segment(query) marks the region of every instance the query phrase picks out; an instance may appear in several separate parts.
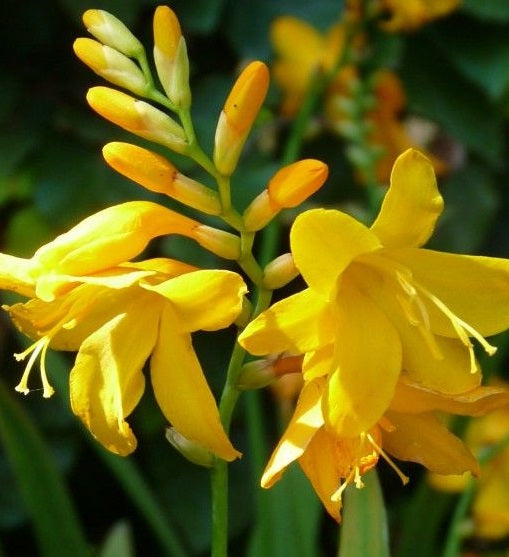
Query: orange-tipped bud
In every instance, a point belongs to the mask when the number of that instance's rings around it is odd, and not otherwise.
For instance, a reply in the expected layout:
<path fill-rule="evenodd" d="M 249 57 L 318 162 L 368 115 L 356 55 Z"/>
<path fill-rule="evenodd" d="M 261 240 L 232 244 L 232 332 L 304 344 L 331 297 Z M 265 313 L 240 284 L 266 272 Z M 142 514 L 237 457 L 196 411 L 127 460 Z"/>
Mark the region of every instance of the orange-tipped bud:
<path fill-rule="evenodd" d="M 73 43 L 73 48 L 76 55 L 97 74 L 114 84 L 127 89 L 139 95 L 144 95 L 147 88 L 147 84 L 144 74 L 136 64 L 129 58 L 115 49 L 88 38 L 79 38 Z"/>
<path fill-rule="evenodd" d="M 209 188 L 179 173 L 173 164 L 163 156 L 138 146 L 126 143 L 113 142 L 103 146 L 103 155 L 108 164 L 118 172 L 153 192 L 165 194 L 186 205 L 210 215 L 220 215 L 221 207 L 218 195 Z"/>
<path fill-rule="evenodd" d="M 215 135 L 214 162 L 218 171 L 225 176 L 231 175 L 235 169 L 244 143 L 265 98 L 269 84 L 269 71 L 264 63 L 258 61 L 250 63 L 241 74 L 234 85 L 227 99 L 219 119 Z"/>
<path fill-rule="evenodd" d="M 188 460 L 193 463 L 205 467 L 210 468 L 214 465 L 215 458 L 213 453 L 204 447 L 186 438 L 173 427 L 168 427 L 166 430 L 166 438 L 170 444 Z"/>
<path fill-rule="evenodd" d="M 284 286 L 290 282 L 300 274 L 295 264 L 292 256 L 289 252 L 276 258 L 264 267 L 263 284 L 268 289 L 274 290 Z"/>
<path fill-rule="evenodd" d="M 92 87 L 87 94 L 87 100 L 92 108 L 103 117 L 126 130 L 147 139 L 166 146 L 178 153 L 184 153 L 187 149 L 188 145 L 185 132 L 171 117 L 146 102 L 138 100 L 122 92 L 106 87 Z"/>
<path fill-rule="evenodd" d="M 158 75 L 162 85 L 168 97 L 176 106 L 186 108 L 191 105 L 191 93 L 189 85 L 189 63 L 186 44 L 181 32 L 179 21 L 173 11 L 168 6 L 159 6 L 155 11 L 153 24 L 154 36 L 154 59 Z"/>
<path fill-rule="evenodd" d="M 203 247 L 209 251 L 227 260 L 239 260 L 241 253 L 240 240 L 238 236 L 225 231 L 204 225 L 201 225 L 194 229 L 192 238 Z"/>
<path fill-rule="evenodd" d="M 83 15 L 83 21 L 89 32 L 100 41 L 129 57 L 137 57 L 145 50 L 140 42 L 121 21 L 111 14 L 103 10 L 95 9 L 89 9 Z"/>
<path fill-rule="evenodd" d="M 268 185 L 269 196 L 272 202 L 278 205 L 282 208 L 289 208 L 297 206 L 314 193 L 321 187 L 327 178 L 328 174 L 328 168 L 326 164 L 320 161 L 312 159 L 306 159 L 291 164 L 281 169 L 273 176 Z"/>
<path fill-rule="evenodd" d="M 328 168 L 326 164 L 320 161 L 312 159 L 306 159 L 294 163 L 280 169 L 270 180 L 266 190 L 256 197 L 243 214 L 246 230 L 253 231 L 260 230 L 283 209 L 297 206 L 314 193 L 322 186 L 328 175 Z"/>

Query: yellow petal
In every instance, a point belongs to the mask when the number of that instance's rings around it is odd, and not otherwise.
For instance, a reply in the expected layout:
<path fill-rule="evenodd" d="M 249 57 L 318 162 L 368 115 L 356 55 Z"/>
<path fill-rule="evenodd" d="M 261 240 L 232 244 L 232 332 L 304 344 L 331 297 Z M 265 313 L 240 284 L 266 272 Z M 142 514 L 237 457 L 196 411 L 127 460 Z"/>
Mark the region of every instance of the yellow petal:
<path fill-rule="evenodd" d="M 186 235 L 191 235 L 198 223 L 158 204 L 146 201 L 132 201 L 107 208 L 85 219 L 73 228 L 37 250 L 32 259 L 34 265 L 41 274 L 47 272 L 77 275 L 91 274 L 127 261 L 140 253 L 152 238 L 162 235 L 174 233 Z"/>
<path fill-rule="evenodd" d="M 0 289 L 18 293 L 28 297 L 32 296 L 34 292 L 34 281 L 31 275 L 31 270 L 32 264 L 31 260 L 16 257 L 6 254 L 0 253 Z"/>
<path fill-rule="evenodd" d="M 452 254 L 422 249 L 401 249 L 399 250 L 387 250 L 387 255 L 408 267 L 412 272 L 414 279 L 447 305 L 450 310 L 484 336 L 496 334 L 509 327 L 509 259 Z M 428 308 L 432 329 L 439 334 L 446 336 L 457 336 L 449 320 L 430 303 Z"/>
<path fill-rule="evenodd" d="M 443 200 L 438 190 L 433 167 L 427 158 L 416 150 L 410 149 L 399 156 L 395 162 L 392 170 L 390 187 L 386 194 L 379 214 L 371 228 L 372 232 L 377 235 L 383 245 L 387 247 L 417 247 L 423 245 L 432 235 L 436 221 L 443 209 Z"/>
<path fill-rule="evenodd" d="M 363 295 L 351 284 L 345 282 L 339 290 L 337 303 L 339 325 L 337 330 L 336 355 L 337 368 L 329 378 L 323 401 L 323 409 L 326 425 L 339 437 L 354 437 L 368 430 L 377 423 L 388 407 L 393 396 L 395 386 L 401 370 L 401 345 L 398 334 L 387 318 L 370 299 Z"/>
<path fill-rule="evenodd" d="M 438 410 L 449 413 L 472 416 L 480 416 L 505 405 L 509 404 L 509 391 L 502 388 L 489 386 L 481 386 L 466 392 L 453 395 L 443 393 L 424 388 L 416 384 L 400 381 L 397 385 L 394 398 L 391 403 L 391 410 L 398 412 L 411 413 L 418 413 Z"/>
<path fill-rule="evenodd" d="M 323 418 L 321 410 L 321 399 L 325 380 L 319 379 L 304 385 L 298 400 L 296 408 L 289 424 L 268 463 L 262 476 L 261 483 L 262 487 L 268 488 L 278 481 L 289 464 L 304 454 L 310 441 L 323 424 Z"/>
<path fill-rule="evenodd" d="M 434 334 L 434 318 L 425 319 L 419 312 L 419 307 L 412 306 L 405 297 L 405 292 L 401 286 L 367 266 L 354 264 L 350 270 L 358 284 L 364 289 L 386 315 L 399 334 L 402 346 L 403 366 L 410 380 L 430 389 L 450 394 L 465 392 L 478 386 L 481 380 L 481 373 L 471 373 L 471 364 L 469 350 L 458 338 L 446 338 Z"/>
<path fill-rule="evenodd" d="M 143 366 L 154 346 L 158 331 L 158 315 L 160 308 L 153 304 L 148 305 L 146 295 L 123 305 L 122 312 L 106 323 L 83 342 L 70 375 L 70 393 L 72 410 L 83 422 L 97 440 L 107 449 L 124 457 L 136 448 L 136 440 L 125 418 L 131 413 L 142 395 L 144 388 Z"/>
<path fill-rule="evenodd" d="M 255 355 L 261 355 L 284 352 L 301 353 L 312 351 L 321 346 L 332 342 L 334 337 L 334 321 L 326 303 L 309 288 L 297 294 L 293 295 L 278 302 L 261 314 L 249 324 L 239 337 L 239 342 L 246 350 Z"/>
<path fill-rule="evenodd" d="M 303 378 L 307 381 L 329 374 L 333 368 L 334 364 L 334 344 L 329 344 L 315 351 L 306 353 L 303 361 L 302 368 Z"/>
<path fill-rule="evenodd" d="M 441 474 L 461 474 L 469 470 L 479 476 L 480 470 L 477 461 L 465 444 L 442 425 L 432 413 L 414 414 L 403 414 L 389 411 L 386 416 L 395 429 L 389 432 L 383 431 L 383 448 L 398 459 L 416 462 L 421 464 L 433 472 Z"/>
<path fill-rule="evenodd" d="M 179 320 L 179 329 L 183 332 L 188 332 L 200 330 L 215 330 L 227 327 L 233 322 L 242 310 L 243 297 L 247 292 L 247 287 L 238 273 L 222 270 L 199 270 L 178 276 L 155 286 L 144 286 L 161 295 L 170 301 Z"/>
<path fill-rule="evenodd" d="M 179 321 L 168 303 L 166 303 L 161 318 L 159 338 L 151 358 L 151 379 L 156 399 L 166 418 L 174 428 L 186 438 L 204 447 L 224 459 L 230 461 L 240 456 L 239 452 L 235 450 L 222 427 L 216 403 L 205 378 L 191 343 L 191 336 L 181 330 Z"/>
<path fill-rule="evenodd" d="M 338 463 L 338 452 L 335 446 L 335 442 L 334 437 L 329 434 L 322 427 L 311 440 L 305 452 L 299 459 L 299 463 L 305 473 L 329 514 L 338 522 L 340 522 L 341 500 L 335 501 L 331 500 L 332 495 L 338 490 L 340 483 L 340 475 Z"/>
<path fill-rule="evenodd" d="M 313 209 L 299 215 L 291 229 L 290 238 L 292 253 L 297 267 L 310 287 L 328 297 L 335 288 L 337 279 L 354 259 L 360 255 L 378 249 L 381 245 L 377 237 L 373 234 L 362 224 L 347 214 L 335 210 Z"/>

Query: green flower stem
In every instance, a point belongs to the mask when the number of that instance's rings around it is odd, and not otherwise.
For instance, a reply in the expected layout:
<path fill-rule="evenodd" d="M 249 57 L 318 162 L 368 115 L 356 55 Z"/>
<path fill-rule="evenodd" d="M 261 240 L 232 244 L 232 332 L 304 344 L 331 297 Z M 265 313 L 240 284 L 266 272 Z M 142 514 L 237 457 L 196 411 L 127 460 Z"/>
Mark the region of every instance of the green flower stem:
<path fill-rule="evenodd" d="M 212 514 L 212 528 L 211 557 L 226 557 L 227 553 L 228 533 L 228 463 L 222 459 L 216 458 L 211 474 Z M 219 406 L 221 421 L 226 432 L 228 435 L 234 409 L 238 400 L 240 393 L 236 386 L 246 354 L 245 350 L 236 342 L 228 367 L 226 380 Z M 272 291 L 259 287 L 257 291 L 258 295 L 256 307 L 253 313 L 253 318 L 270 305 Z"/>

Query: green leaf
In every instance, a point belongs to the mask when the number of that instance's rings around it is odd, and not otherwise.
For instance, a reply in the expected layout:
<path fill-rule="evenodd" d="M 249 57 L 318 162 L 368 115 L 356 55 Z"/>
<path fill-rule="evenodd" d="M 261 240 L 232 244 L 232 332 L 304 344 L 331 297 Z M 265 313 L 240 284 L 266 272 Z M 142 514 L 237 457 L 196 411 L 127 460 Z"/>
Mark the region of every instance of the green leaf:
<path fill-rule="evenodd" d="M 120 521 L 111 528 L 104 543 L 99 552 L 98 557 L 135 557 L 134 542 L 131 529 L 128 523 L 124 521 Z"/>
<path fill-rule="evenodd" d="M 403 80 L 408 100 L 408 110 L 439 123 L 446 131 L 461 143 L 481 156 L 492 165 L 500 164 L 504 142 L 502 124 L 499 113 L 481 90 L 463 77 L 444 57 L 442 51 L 430 41 L 425 41 L 421 36 L 420 40 L 409 40 L 405 53 L 400 75 Z"/>
<path fill-rule="evenodd" d="M 496 100 L 500 99 L 509 86 L 509 44 L 506 26 L 489 24 L 473 20 L 460 20 L 456 19 L 452 22 L 448 21 L 433 27 L 432 33 L 433 39 L 442 49 L 444 56 L 448 58 L 463 75 L 485 91 L 491 99 Z"/>
<path fill-rule="evenodd" d="M 338 557 L 389 557 L 389 539 L 386 512 L 381 489 L 376 470 L 373 470 L 363 476 L 364 488 L 359 489 L 352 485 L 348 486 L 344 495 L 343 521 L 340 532 L 340 544 Z"/>
<path fill-rule="evenodd" d="M 3 383 L 0 383 L 0 435 L 27 508 L 33 522 L 41 557 L 88 557 L 90 552 L 71 500 L 53 459 L 38 431 L 29 419 L 22 406 L 6 388 Z"/>
<path fill-rule="evenodd" d="M 504 21 L 509 21 L 509 2 L 506 0 L 463 0 L 462 5 L 462 11 L 469 13 L 481 19 Z"/>

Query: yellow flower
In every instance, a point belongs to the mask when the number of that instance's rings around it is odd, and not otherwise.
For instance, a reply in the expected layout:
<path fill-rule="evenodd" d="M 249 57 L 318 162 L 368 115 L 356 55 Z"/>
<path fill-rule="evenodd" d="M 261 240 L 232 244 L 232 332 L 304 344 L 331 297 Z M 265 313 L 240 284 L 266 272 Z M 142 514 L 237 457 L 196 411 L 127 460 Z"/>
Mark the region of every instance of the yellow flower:
<path fill-rule="evenodd" d="M 367 430 L 356 436 L 343 436 L 328 428 L 323 410 L 327 387 L 325 377 L 320 377 L 305 383 L 300 395 L 293 417 L 274 452 L 262 476 L 262 486 L 269 488 L 279 479 L 290 462 L 298 460 L 328 512 L 340 522 L 342 492 L 352 482 L 359 488 L 363 487 L 362 475 L 376 466 L 381 455 L 406 483 L 408 479 L 395 465 L 388 453 L 402 460 L 418 462 L 430 469 L 445 474 L 457 474 L 469 470 L 475 474 L 480 472 L 475 458 L 463 442 L 448 431 L 435 414 L 439 411 L 465 415 L 479 415 L 509 402 L 509 393 L 505 390 L 488 387 L 478 387 L 459 395 L 446 395 L 423 388 L 408 381 L 407 376 L 402 376 L 396 388 L 394 399 L 384 416 Z"/>
<path fill-rule="evenodd" d="M 138 279 L 116 271 L 115 267 L 139 255 L 153 238 L 164 235 L 175 234 L 189 237 L 211 252 L 228 259 L 237 259 L 240 249 L 238 237 L 224 231 L 212 228 L 155 203 L 147 201 L 132 201 L 107 208 L 88 217 L 68 231 L 37 250 L 30 259 L 23 259 L 1 254 L 0 288 L 18 292 L 29 296 L 33 295 L 45 301 L 52 301 L 55 296 L 81 282 L 96 282 L 112 288 L 122 288 Z M 142 274 L 151 274 L 149 270 Z"/>
<path fill-rule="evenodd" d="M 380 25 L 387 31 L 411 31 L 438 18 L 446 16 L 457 8 L 460 4 L 462 0 L 378 0 L 379 9 L 389 12 L 390 17 Z"/>
<path fill-rule="evenodd" d="M 311 81 L 318 72 L 327 73 L 332 71 L 344 46 L 345 31 L 343 26 L 339 24 L 335 25 L 324 35 L 303 20 L 290 16 L 283 16 L 275 19 L 271 28 L 271 41 L 277 57 L 272 69 L 274 78 L 283 91 L 284 97 L 281 109 L 284 115 L 292 116 L 297 112 L 309 88 Z M 352 68 L 343 69 L 338 78 L 338 83 L 345 83 L 351 75 Z"/>
<path fill-rule="evenodd" d="M 431 235 L 443 207 L 431 163 L 417 151 L 409 150 L 398 158 L 392 171 L 391 184 L 375 223 L 369 228 L 341 211 L 320 209 L 307 211 L 298 216 L 291 230 L 290 241 L 294 262 L 308 285 L 308 289 L 278 302 L 251 322 L 238 339 L 241 345 L 254 355 L 287 353 L 304 354 L 303 373 L 306 381 L 321 377 L 327 379 L 321 405 L 326 427 L 338 437 L 353 438 L 370 431 L 387 411 L 403 369 L 412 383 L 448 395 L 456 395 L 472 390 L 480 384 L 481 377 L 472 342 L 473 337 L 490 355 L 496 351 L 483 337 L 505 330 L 509 325 L 509 260 L 450 254 L 421 248 Z"/>
<path fill-rule="evenodd" d="M 233 272 L 218 270 L 196 270 L 188 265 L 173 260 L 158 259 L 126 264 L 114 270 L 121 276 L 134 278 L 129 286 L 127 279 L 123 288 L 113 289 L 99 281 L 83 283 L 51 301 L 35 299 L 5 307 L 19 330 L 34 340 L 34 344 L 16 358 L 23 359 L 30 356 L 25 372 L 17 390 L 28 394 L 28 377 L 37 357 L 41 357 L 41 373 L 45 397 L 53 394 L 46 377 L 44 359 L 47 349 L 79 351 L 70 376 L 70 392 L 72 409 L 99 442 L 109 450 L 120 455 L 127 455 L 136 448 L 136 440 L 126 420 L 136 406 L 143 393 L 145 380 L 142 371 L 145 361 L 150 358 L 150 376 L 156 399 L 165 417 L 180 434 L 224 459 L 231 460 L 239 456 L 223 430 L 214 398 L 208 386 L 191 343 L 191 332 L 199 330 L 215 330 L 229 326 L 240 313 L 246 288 L 240 276 Z"/>

